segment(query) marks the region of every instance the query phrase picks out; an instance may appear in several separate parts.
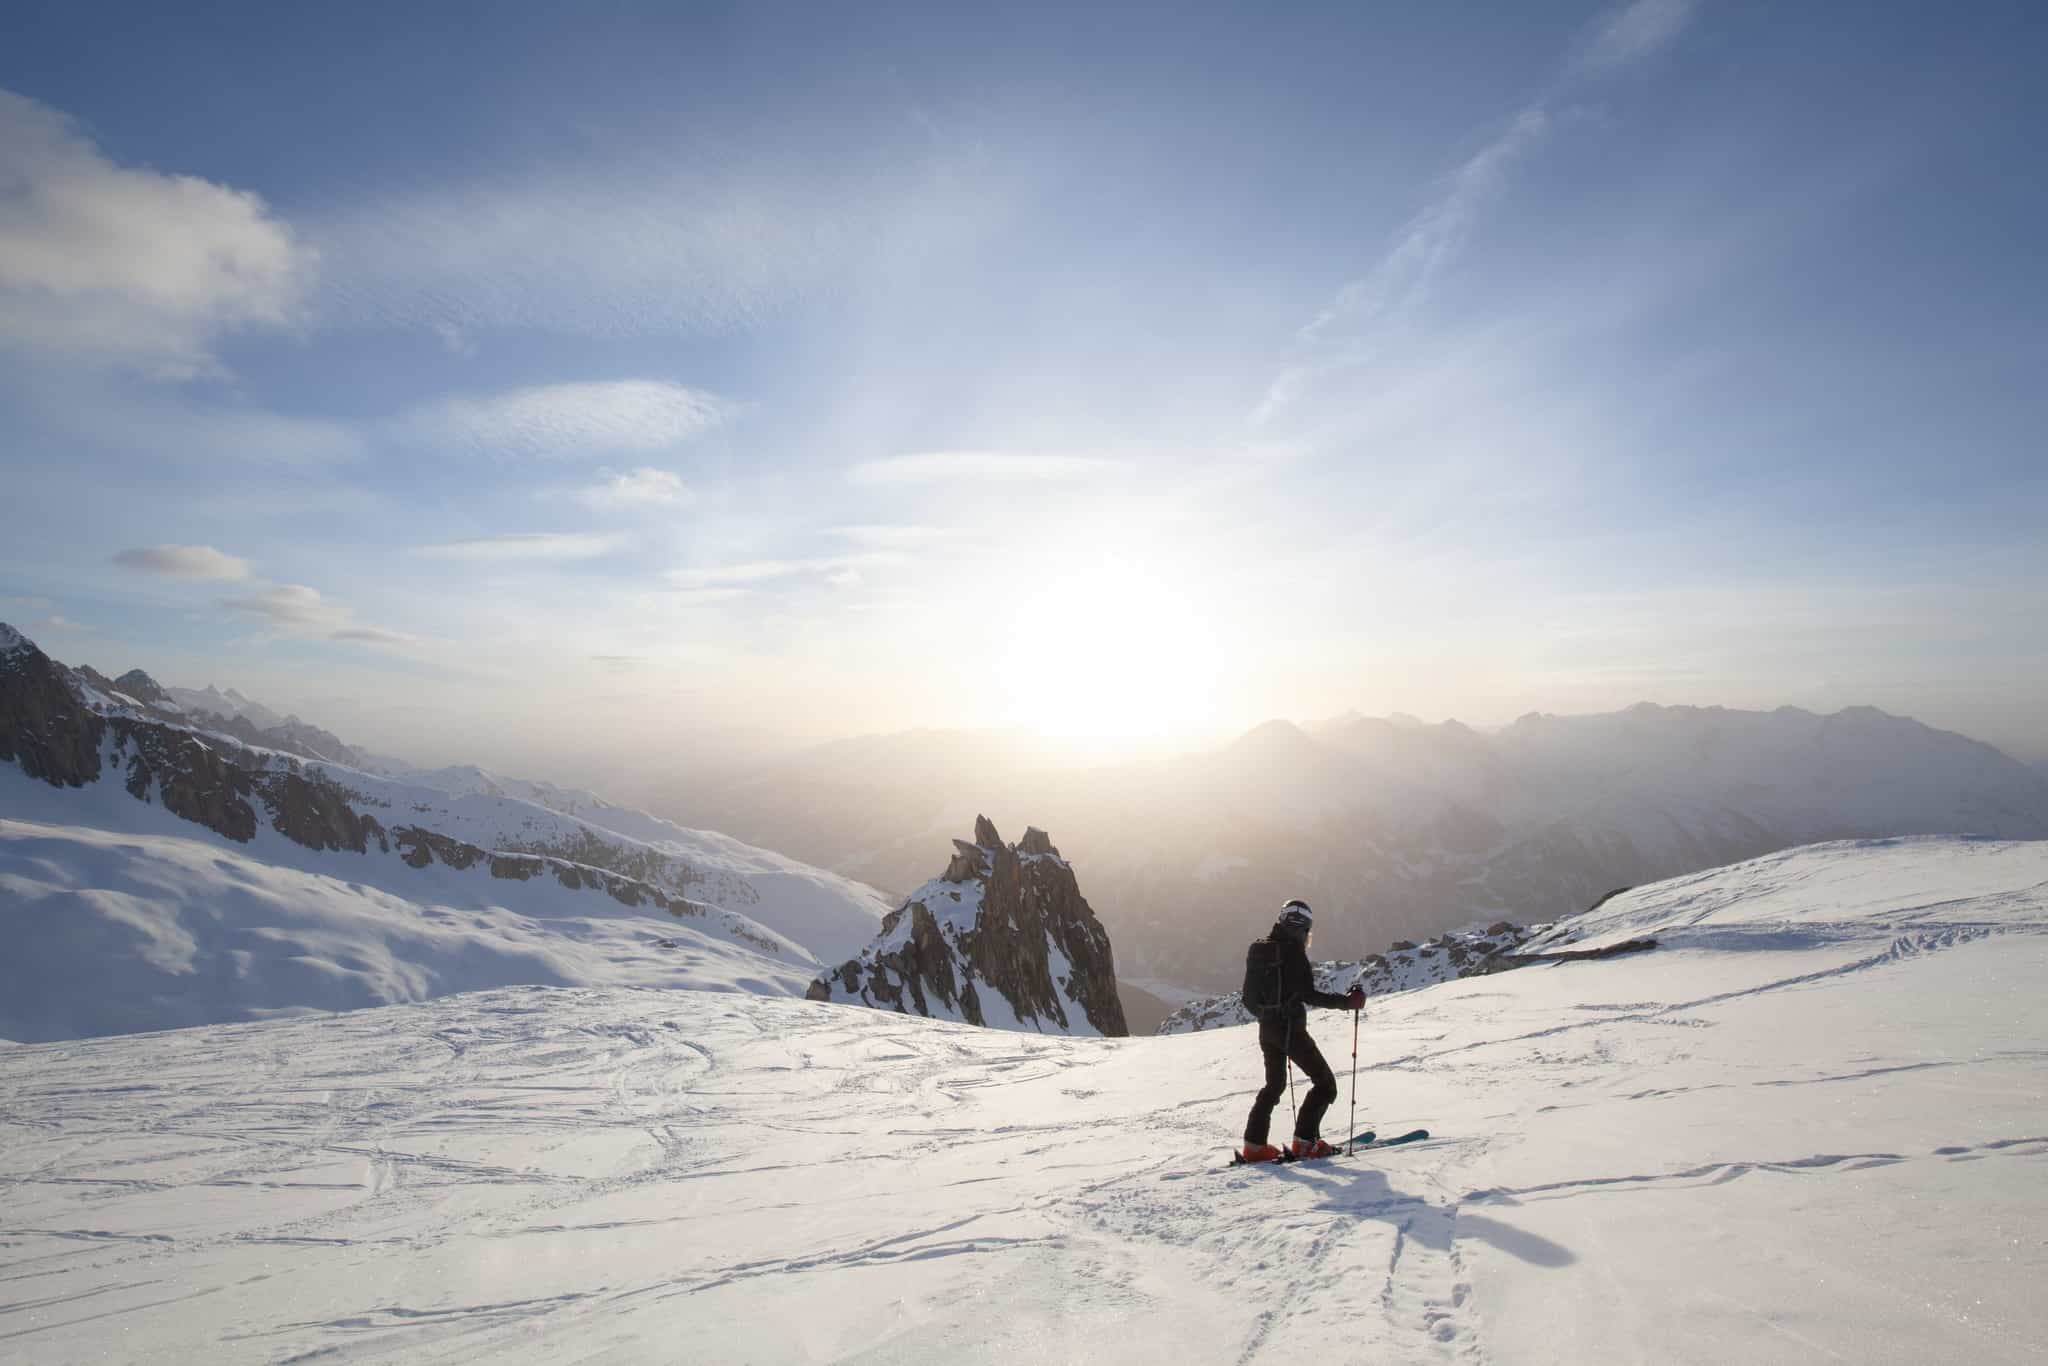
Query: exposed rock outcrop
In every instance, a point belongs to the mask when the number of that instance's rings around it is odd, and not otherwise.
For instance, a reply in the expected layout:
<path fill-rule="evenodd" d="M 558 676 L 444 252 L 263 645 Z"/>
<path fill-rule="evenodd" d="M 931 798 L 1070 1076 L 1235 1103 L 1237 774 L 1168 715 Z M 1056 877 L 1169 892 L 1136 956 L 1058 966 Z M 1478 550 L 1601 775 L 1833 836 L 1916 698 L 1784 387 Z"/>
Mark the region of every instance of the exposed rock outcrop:
<path fill-rule="evenodd" d="M 137 668 L 129 671 L 113 681 L 114 686 L 119 692 L 144 704 L 162 704 L 169 700 L 166 691 L 144 670 Z"/>
<path fill-rule="evenodd" d="M 1128 1033 L 1116 988 L 1113 955 L 1108 936 L 1080 891 L 1074 872 L 1043 831 L 1032 828 L 1016 846 L 1004 844 L 991 821 L 978 816 L 972 843 L 958 840 L 945 872 L 920 888 L 883 921 L 881 934 L 862 954 L 816 980 L 807 994 L 811 1000 L 851 1003 L 982 1025 L 1052 1032 L 1120 1036 Z"/>
<path fill-rule="evenodd" d="M 79 787 L 98 778 L 101 772 L 100 743 L 105 727 L 99 718 L 80 704 L 62 668 L 11 627 L 0 622 L 0 760 L 17 762 L 29 776 L 57 786 Z"/>
<path fill-rule="evenodd" d="M 524 881 L 549 872 L 566 888 L 595 890 L 628 907 L 653 906 L 678 917 L 706 917 L 717 910 L 674 889 L 693 880 L 689 869 L 663 867 L 653 851 L 615 849 L 589 830 L 557 849 L 488 850 L 444 833 L 410 824 L 387 829 L 374 815 L 356 808 L 370 804 L 322 771 L 268 745 L 245 747 L 194 727 L 162 687 L 139 668 L 112 680 L 85 666 L 74 670 L 52 660 L 22 634 L 0 622 L 0 761 L 17 762 L 27 775 L 60 787 L 80 787 L 98 780 L 111 769 L 129 795 L 244 845 L 265 825 L 298 845 L 317 850 L 394 854 L 415 869 L 439 863 L 461 871 L 483 864 L 493 878 Z M 206 715 L 199 724 L 232 726 L 236 734 L 255 731 L 246 719 Z M 283 726 L 261 733 L 264 738 L 303 723 L 292 717 Z M 589 865 L 601 859 L 625 865 L 619 869 Z M 727 932 L 746 929 L 734 916 Z"/>

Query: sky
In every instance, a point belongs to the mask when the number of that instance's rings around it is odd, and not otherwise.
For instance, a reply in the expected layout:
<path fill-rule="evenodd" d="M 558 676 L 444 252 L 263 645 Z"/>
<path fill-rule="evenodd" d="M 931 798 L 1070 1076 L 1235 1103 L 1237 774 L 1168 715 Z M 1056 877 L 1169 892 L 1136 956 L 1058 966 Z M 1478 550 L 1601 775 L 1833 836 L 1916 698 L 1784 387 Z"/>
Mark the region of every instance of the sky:
<path fill-rule="evenodd" d="M 1623 4 L 838 6 L 728 5 L 143 6 L 16 4 L 0 54 L 0 613 L 64 660 L 228 685 L 424 761 L 484 761 L 928 726 L 1020 726 L 1105 746 L 1228 734 L 1268 718 L 1399 711 L 1478 724 L 1633 704 L 1879 706 L 2048 758 L 2048 501 L 2042 67 L 2048 20 L 2036 5 Z"/>

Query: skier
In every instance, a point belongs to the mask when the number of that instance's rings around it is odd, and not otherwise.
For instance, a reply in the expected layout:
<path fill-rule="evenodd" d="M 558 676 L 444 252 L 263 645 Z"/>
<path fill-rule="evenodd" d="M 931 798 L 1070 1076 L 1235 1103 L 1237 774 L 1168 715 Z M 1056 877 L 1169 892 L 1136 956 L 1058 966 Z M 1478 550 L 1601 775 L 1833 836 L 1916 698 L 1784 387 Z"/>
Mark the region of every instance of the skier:
<path fill-rule="evenodd" d="M 1267 939 L 1254 943 L 1248 952 L 1244 998 L 1247 1008 L 1255 1010 L 1259 1025 L 1259 1041 L 1265 1064 L 1265 1085 L 1257 1094 L 1247 1122 L 1242 1157 L 1247 1163 L 1280 1159 L 1281 1150 L 1267 1142 L 1272 1111 L 1289 1084 L 1288 1061 L 1298 1064 L 1313 1084 L 1299 1110 L 1290 1152 L 1293 1157 L 1327 1157 L 1339 1151 L 1319 1138 L 1321 1116 L 1338 1095 L 1332 1071 L 1306 1028 L 1306 1005 L 1361 1011 L 1366 998 L 1360 984 L 1343 996 L 1317 989 L 1307 952 L 1312 933 L 1313 912 L 1304 900 L 1288 900 Z"/>

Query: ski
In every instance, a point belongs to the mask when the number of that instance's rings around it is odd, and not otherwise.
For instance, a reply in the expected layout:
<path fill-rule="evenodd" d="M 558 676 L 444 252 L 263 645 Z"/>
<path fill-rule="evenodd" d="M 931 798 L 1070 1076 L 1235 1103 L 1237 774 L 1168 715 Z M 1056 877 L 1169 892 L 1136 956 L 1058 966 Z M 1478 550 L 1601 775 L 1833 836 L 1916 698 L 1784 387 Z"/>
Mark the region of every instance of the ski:
<path fill-rule="evenodd" d="M 1339 1150 L 1330 1156 L 1340 1158 L 1347 1155 L 1346 1149 L 1353 1151 L 1379 1149 L 1426 1140 L 1431 1136 L 1427 1129 L 1418 1128 L 1386 1139 L 1379 1139 L 1374 1131 L 1365 1131 L 1353 1136 L 1346 1144 L 1338 1145 Z M 1232 1149 L 1230 1166 L 1255 1166 L 1291 1164 L 1296 1162 L 1330 1160 L 1326 1158 L 1298 1158 L 1283 1150 L 1280 1156 L 1265 1163 L 1247 1163 L 1243 1158 L 1240 1150 Z"/>

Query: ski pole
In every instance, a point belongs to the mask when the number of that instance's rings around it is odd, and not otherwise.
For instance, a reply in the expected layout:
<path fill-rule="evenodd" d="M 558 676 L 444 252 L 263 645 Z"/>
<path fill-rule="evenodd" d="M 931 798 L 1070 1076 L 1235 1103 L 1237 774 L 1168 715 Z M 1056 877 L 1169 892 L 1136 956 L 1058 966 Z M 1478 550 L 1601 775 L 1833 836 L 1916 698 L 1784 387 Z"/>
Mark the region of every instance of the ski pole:
<path fill-rule="evenodd" d="M 1355 1149 L 1356 1125 L 1356 1080 L 1359 1026 L 1362 1009 L 1354 1012 L 1354 1034 L 1352 1056 L 1350 1119 L 1347 1132 L 1352 1136 L 1347 1142 L 1347 1155 Z"/>
<path fill-rule="evenodd" d="M 1289 1088 L 1290 1112 L 1294 1120 L 1298 1133 L 1298 1113 L 1296 1109 L 1294 1091 L 1293 1064 L 1291 1056 L 1291 1036 L 1292 1024 L 1290 1015 L 1288 1026 L 1286 1053 L 1286 1064 Z"/>

